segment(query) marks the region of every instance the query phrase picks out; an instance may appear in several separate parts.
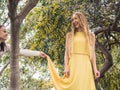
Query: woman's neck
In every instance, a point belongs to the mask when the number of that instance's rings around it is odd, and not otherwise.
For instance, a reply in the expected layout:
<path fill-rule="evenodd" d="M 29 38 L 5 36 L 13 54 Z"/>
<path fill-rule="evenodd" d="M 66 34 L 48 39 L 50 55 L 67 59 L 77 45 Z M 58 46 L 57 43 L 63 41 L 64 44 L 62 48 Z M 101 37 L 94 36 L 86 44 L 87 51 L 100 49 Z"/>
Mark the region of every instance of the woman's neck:
<path fill-rule="evenodd" d="M 78 32 L 82 32 L 85 31 L 81 28 L 77 28 L 76 31 Z"/>

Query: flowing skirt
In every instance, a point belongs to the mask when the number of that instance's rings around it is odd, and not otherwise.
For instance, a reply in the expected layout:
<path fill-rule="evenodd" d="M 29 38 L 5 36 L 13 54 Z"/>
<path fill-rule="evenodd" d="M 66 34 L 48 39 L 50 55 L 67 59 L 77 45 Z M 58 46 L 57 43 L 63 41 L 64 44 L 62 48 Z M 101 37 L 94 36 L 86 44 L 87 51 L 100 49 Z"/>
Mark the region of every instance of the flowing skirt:
<path fill-rule="evenodd" d="M 52 79 L 55 86 L 56 90 L 96 90 L 95 87 L 94 79 L 93 75 L 92 68 L 89 56 L 88 55 L 80 54 L 72 54 L 72 55 L 69 61 L 70 74 L 69 78 L 62 76 L 64 77 L 60 77 L 58 73 L 57 73 L 55 68 L 49 56 L 47 57 L 48 63 L 48 65 Z"/>

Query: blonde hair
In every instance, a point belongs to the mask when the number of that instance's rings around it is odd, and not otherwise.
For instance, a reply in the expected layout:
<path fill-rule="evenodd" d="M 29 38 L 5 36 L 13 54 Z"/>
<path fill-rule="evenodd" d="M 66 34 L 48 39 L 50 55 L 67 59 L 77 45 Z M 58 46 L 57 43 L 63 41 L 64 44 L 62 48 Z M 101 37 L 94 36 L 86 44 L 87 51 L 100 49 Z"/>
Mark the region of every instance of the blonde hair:
<path fill-rule="evenodd" d="M 77 15 L 80 21 L 79 23 L 81 28 L 83 29 L 83 33 L 84 31 L 87 39 L 88 46 L 89 52 L 90 54 L 91 52 L 91 50 L 90 45 L 91 47 L 90 42 L 91 42 L 90 35 L 88 22 L 85 16 L 82 12 L 76 12 L 72 14 L 75 15 L 73 14 Z M 74 27 L 75 26 L 71 25 L 71 37 L 70 44 L 71 42 L 70 46 L 71 45 L 69 48 L 69 50 L 72 54 L 73 50 L 73 40 L 75 32 L 76 32 Z"/>

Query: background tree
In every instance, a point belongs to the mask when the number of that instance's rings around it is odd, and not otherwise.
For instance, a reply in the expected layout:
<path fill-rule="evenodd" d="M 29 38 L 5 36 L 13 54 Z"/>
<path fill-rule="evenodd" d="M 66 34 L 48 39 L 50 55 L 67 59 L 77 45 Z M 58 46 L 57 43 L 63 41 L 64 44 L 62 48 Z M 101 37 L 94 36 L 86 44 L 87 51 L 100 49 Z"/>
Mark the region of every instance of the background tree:
<path fill-rule="evenodd" d="M 73 0 L 75 1 L 70 0 L 68 1 L 59 2 L 53 1 L 49 3 L 47 1 L 43 3 L 43 5 L 42 9 L 40 8 L 35 8 L 35 12 L 31 12 L 31 13 L 26 21 L 27 24 L 30 24 L 30 26 L 33 25 L 32 29 L 29 25 L 26 27 L 32 30 L 35 30 L 36 33 L 35 33 L 34 37 L 31 42 L 33 42 L 28 46 L 31 46 L 31 44 L 35 43 L 35 47 L 34 45 L 30 48 L 33 49 L 40 46 L 38 45 L 44 45 L 39 47 L 46 47 L 42 49 L 45 51 L 49 54 L 50 53 L 52 59 L 55 60 L 55 64 L 56 63 L 60 63 L 63 64 L 63 60 L 60 56 L 64 57 L 63 56 L 64 50 L 64 45 L 63 43 L 65 39 L 65 34 L 70 28 L 70 17 L 72 13 L 72 12 L 81 10 L 85 12 L 88 18 L 90 25 L 91 30 L 96 34 L 96 39 L 97 53 L 98 51 L 97 58 L 97 59 L 100 62 L 96 62 L 99 63 L 99 67 L 101 72 L 101 78 L 105 75 L 105 71 L 106 73 L 110 68 L 111 66 L 113 69 L 114 65 L 116 68 L 115 69 L 117 73 L 119 71 L 119 67 L 116 67 L 116 64 L 119 65 L 119 57 L 115 59 L 112 59 L 117 56 L 114 56 L 115 52 L 118 56 L 118 52 L 114 51 L 117 50 L 114 48 L 120 49 L 119 47 L 119 43 L 120 37 L 119 38 L 120 26 L 119 28 L 120 22 L 120 8 L 119 6 L 120 2 L 113 0 L 109 1 L 105 1 L 99 0 L 99 3 L 92 1 L 93 2 L 89 1 L 85 2 L 84 0 L 78 1 L 80 0 Z M 109 88 L 114 88 L 118 89 L 118 87 L 119 83 L 116 87 L 109 86 Z M 61 68 L 61 66 L 57 65 L 58 66 L 56 67 Z M 113 74 L 114 78 L 117 75 Z M 33 22 L 36 22 L 34 25 Z M 62 68 L 61 72 L 64 69 Z M 106 86 L 106 83 L 103 84 Z M 40 10 L 41 12 L 41 13 L 39 12 Z M 52 36 L 51 34 L 52 32 Z"/>
<path fill-rule="evenodd" d="M 60 75 L 63 75 L 63 63 L 65 39 L 65 35 L 69 30 L 70 32 L 70 24 L 71 16 L 74 11 L 81 11 L 85 13 L 89 22 L 90 27 L 91 31 L 95 33 L 96 35 L 96 45 L 97 65 L 101 72 L 101 76 L 99 80 L 98 78 L 97 90 L 114 90 L 112 89 L 119 90 L 120 88 L 120 84 L 119 79 L 120 71 L 119 73 L 120 67 L 120 60 L 119 62 L 120 56 L 120 24 L 120 2 L 117 0 L 100 0 L 97 2 L 94 0 L 44 0 L 40 0 L 42 1 L 36 5 L 38 6 L 34 8 L 27 16 L 24 21 L 21 25 L 20 38 L 20 42 L 22 43 L 23 47 L 29 48 L 32 50 L 41 50 L 46 52 L 52 59 Z M 49 71 L 45 68 L 47 68 L 47 60 L 42 59 L 34 57 L 27 58 L 23 57 L 22 56 L 20 61 L 21 81 L 21 89 L 40 89 L 42 90 L 50 88 L 53 86 L 50 76 Z M 4 80 L 9 79 L 8 74 L 9 76 L 9 69 L 7 68 L 1 77 L 6 76 L 0 81 Z M 0 84 L 3 85 L 5 84 Z"/>
<path fill-rule="evenodd" d="M 8 0 L 8 15 L 10 19 L 10 24 L 11 24 L 10 28 L 11 32 L 11 53 L 10 68 L 11 68 L 10 71 L 11 69 L 10 73 L 11 71 L 10 78 L 10 88 L 8 89 L 13 90 L 19 90 L 20 88 L 20 81 L 19 66 L 18 58 L 19 48 L 19 36 L 20 26 L 23 20 L 29 12 L 38 2 L 38 0 L 28 0 L 28 1 L 25 6 L 21 11 L 22 12 L 17 13 L 17 7 L 20 0 Z"/>

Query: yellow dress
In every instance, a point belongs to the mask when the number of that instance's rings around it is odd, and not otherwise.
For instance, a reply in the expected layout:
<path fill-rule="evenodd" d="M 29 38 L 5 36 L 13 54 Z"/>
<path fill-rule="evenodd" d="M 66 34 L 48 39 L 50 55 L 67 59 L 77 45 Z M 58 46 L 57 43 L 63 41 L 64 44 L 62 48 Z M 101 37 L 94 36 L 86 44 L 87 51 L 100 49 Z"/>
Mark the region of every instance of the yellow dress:
<path fill-rule="evenodd" d="M 73 48 L 73 52 L 69 61 L 70 74 L 69 78 L 62 76 L 64 77 L 60 77 L 56 71 L 54 66 L 50 58 L 49 59 L 49 55 L 47 58 L 48 62 L 48 65 L 52 79 L 55 86 L 56 90 L 96 90 L 95 87 L 94 79 L 93 77 L 92 66 L 90 60 L 88 47 L 84 32 L 76 32 L 74 37 Z"/>

